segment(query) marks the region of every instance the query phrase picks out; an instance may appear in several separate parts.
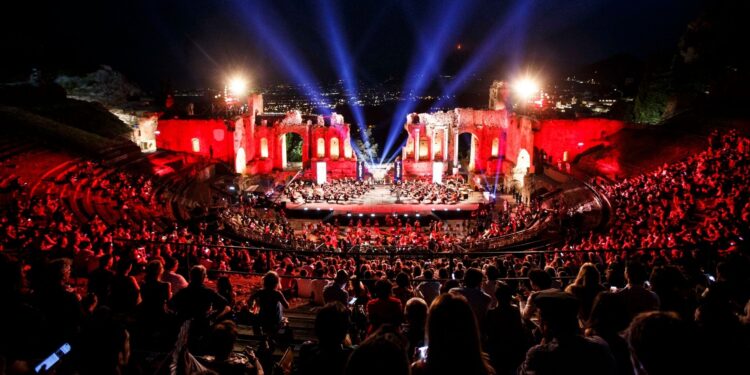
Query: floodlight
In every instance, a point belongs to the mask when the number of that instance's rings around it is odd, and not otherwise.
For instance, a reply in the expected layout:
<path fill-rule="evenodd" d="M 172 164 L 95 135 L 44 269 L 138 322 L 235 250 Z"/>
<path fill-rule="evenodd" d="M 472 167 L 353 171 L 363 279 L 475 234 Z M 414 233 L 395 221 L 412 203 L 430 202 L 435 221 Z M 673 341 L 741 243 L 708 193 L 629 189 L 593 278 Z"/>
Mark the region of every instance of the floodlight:
<path fill-rule="evenodd" d="M 526 100 L 532 97 L 540 91 L 539 84 L 530 78 L 526 77 L 516 82 L 513 86 L 514 90 L 522 99 Z"/>
<path fill-rule="evenodd" d="M 248 87 L 247 80 L 239 76 L 235 76 L 229 80 L 228 87 L 230 92 L 233 96 L 238 97 L 245 95 L 247 91 Z"/>

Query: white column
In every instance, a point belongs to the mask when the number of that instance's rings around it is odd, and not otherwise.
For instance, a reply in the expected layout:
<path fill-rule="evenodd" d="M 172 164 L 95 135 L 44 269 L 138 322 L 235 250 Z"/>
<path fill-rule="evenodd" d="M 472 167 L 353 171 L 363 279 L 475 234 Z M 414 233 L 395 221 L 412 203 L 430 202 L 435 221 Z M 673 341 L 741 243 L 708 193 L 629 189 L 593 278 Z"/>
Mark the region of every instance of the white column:
<path fill-rule="evenodd" d="M 435 149 L 434 144 L 436 135 L 436 131 L 437 130 L 433 129 L 432 134 L 432 136 L 430 140 L 430 161 L 434 161 Z"/>

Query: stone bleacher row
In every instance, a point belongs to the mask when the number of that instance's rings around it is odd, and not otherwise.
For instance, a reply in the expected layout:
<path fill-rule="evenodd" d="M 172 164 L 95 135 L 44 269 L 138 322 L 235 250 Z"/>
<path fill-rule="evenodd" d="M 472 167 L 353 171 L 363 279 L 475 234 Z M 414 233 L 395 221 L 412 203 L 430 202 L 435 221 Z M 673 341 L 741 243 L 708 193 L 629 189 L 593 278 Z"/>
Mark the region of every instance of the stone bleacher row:
<path fill-rule="evenodd" d="M 133 153 L 132 148 L 125 146 L 108 150 L 101 155 L 101 162 L 97 164 L 88 173 L 83 173 L 87 165 L 84 159 L 62 152 L 52 151 L 31 142 L 26 142 L 16 146 L 14 140 L 3 140 L 0 144 L 0 191 L 10 193 L 14 183 L 27 185 L 29 198 L 49 196 L 59 198 L 60 202 L 70 209 L 77 221 L 85 224 L 98 215 L 107 225 L 113 225 L 123 218 L 123 212 L 118 208 L 113 197 L 106 196 L 99 186 L 100 182 L 122 171 L 127 171 L 134 174 L 153 174 L 153 165 L 162 165 L 178 157 L 168 152 L 160 152 L 149 154 Z M 154 220 L 159 228 L 166 228 L 175 221 L 188 219 L 188 209 L 196 205 L 184 196 L 196 179 L 182 173 L 168 173 L 162 176 L 152 177 L 153 184 L 154 204 L 135 205 L 130 211 L 132 221 Z M 190 163 L 183 168 L 191 168 Z"/>

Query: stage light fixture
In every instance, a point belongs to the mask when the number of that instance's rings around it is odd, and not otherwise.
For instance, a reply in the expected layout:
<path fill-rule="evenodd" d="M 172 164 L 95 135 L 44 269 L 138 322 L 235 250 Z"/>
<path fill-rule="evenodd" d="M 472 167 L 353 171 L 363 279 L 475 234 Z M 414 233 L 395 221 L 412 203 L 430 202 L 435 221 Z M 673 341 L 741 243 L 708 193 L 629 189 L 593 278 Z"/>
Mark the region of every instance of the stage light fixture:
<path fill-rule="evenodd" d="M 247 93 L 248 89 L 248 84 L 247 80 L 243 77 L 239 76 L 233 76 L 229 81 L 227 85 L 230 93 L 235 97 L 239 97 L 243 96 Z"/>

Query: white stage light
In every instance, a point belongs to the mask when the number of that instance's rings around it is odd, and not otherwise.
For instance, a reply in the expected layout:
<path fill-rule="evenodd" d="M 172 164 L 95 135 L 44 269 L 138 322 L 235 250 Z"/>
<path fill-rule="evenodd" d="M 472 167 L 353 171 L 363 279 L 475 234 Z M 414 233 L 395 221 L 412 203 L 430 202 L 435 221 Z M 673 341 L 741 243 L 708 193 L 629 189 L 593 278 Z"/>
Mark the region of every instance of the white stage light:
<path fill-rule="evenodd" d="M 532 79 L 527 77 L 525 77 L 518 81 L 514 85 L 514 90 L 522 99 L 527 100 L 529 99 L 539 92 L 540 89 L 539 84 Z"/>
<path fill-rule="evenodd" d="M 238 97 L 243 96 L 247 92 L 248 86 L 247 80 L 242 77 L 236 76 L 231 78 L 228 84 L 228 88 L 230 92 L 233 96 Z"/>

